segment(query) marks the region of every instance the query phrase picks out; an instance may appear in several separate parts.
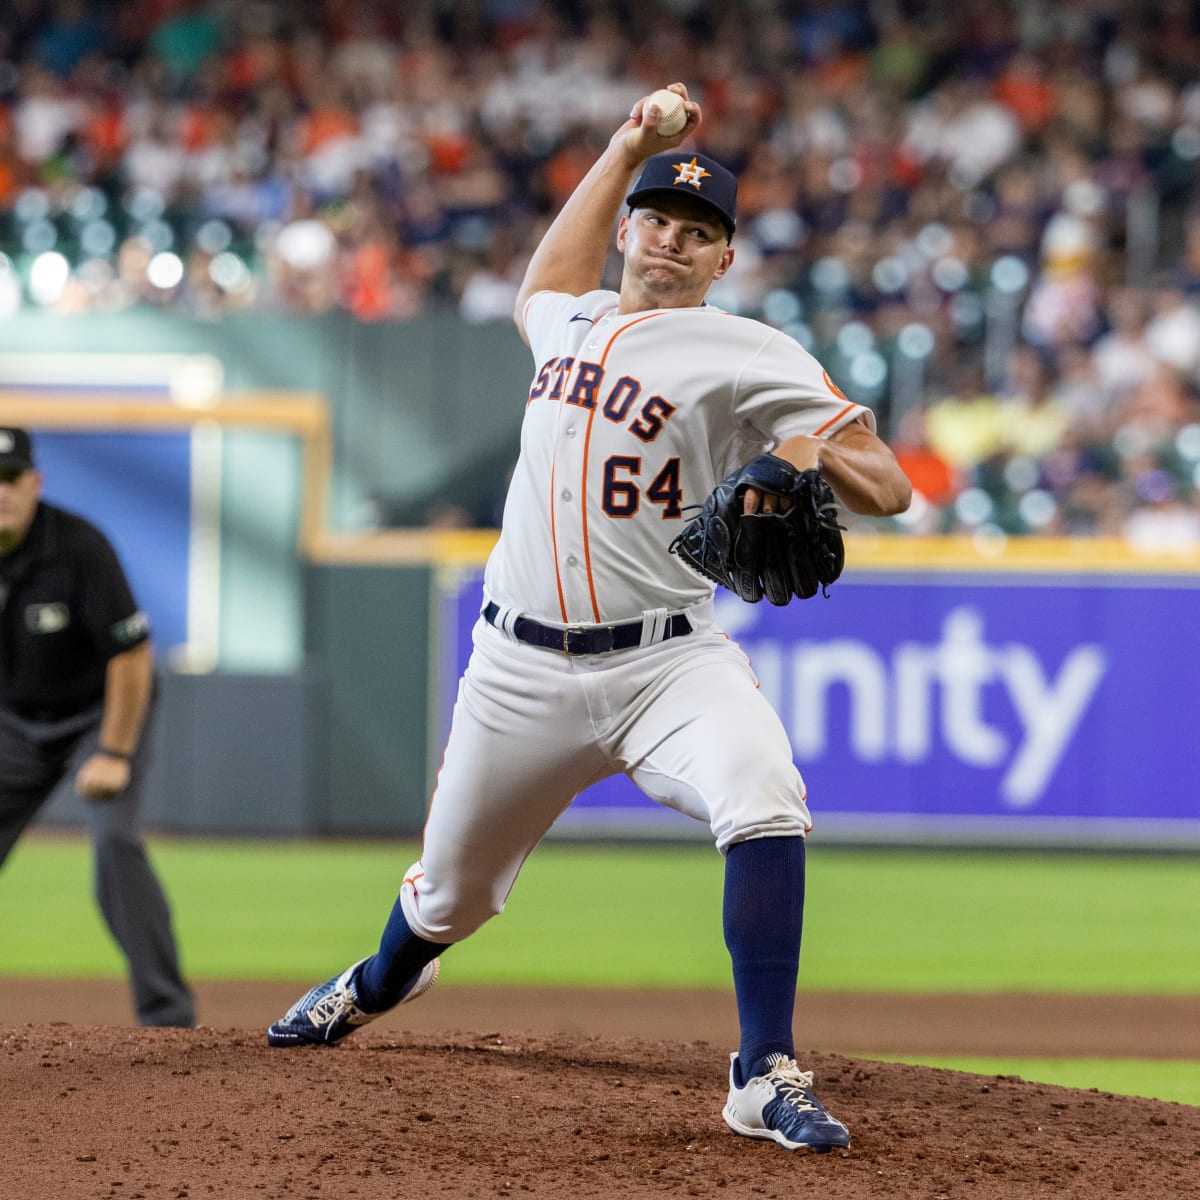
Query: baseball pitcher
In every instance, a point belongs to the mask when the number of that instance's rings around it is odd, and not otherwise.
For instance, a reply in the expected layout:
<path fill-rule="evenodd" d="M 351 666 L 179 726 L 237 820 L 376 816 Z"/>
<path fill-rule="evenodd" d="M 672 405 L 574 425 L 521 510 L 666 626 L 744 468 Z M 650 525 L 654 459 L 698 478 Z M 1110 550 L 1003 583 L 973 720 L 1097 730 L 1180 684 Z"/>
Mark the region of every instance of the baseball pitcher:
<path fill-rule="evenodd" d="M 678 82 L 669 89 L 684 100 L 685 127 L 666 137 L 656 129 L 662 106 L 649 96 L 638 103 L 554 221 L 529 263 L 515 314 L 517 330 L 533 352 L 533 374 L 501 535 L 485 569 L 485 594 L 418 860 L 408 871 L 376 952 L 306 993 L 267 1033 L 271 1046 L 334 1043 L 383 1012 L 426 993 L 436 980 L 440 955 L 502 911 L 524 861 L 575 796 L 598 779 L 623 771 L 652 799 L 708 824 L 725 864 L 723 920 L 740 1021 L 740 1044 L 731 1057 L 724 1120 L 737 1133 L 816 1153 L 849 1145 L 848 1129 L 825 1110 L 795 1058 L 792 1028 L 804 906 L 806 793 L 781 721 L 763 697 L 746 656 L 714 623 L 713 590 L 723 584 L 749 602 L 804 599 L 835 580 L 843 562 L 835 505 L 876 516 L 902 512 L 910 500 L 910 484 L 875 431 L 872 413 L 843 396 L 817 361 L 786 334 L 706 304 L 705 295 L 735 259 L 736 179 L 713 159 L 681 147 L 701 126 L 701 111 Z M 613 225 L 624 265 L 618 293 L 600 288 Z"/>

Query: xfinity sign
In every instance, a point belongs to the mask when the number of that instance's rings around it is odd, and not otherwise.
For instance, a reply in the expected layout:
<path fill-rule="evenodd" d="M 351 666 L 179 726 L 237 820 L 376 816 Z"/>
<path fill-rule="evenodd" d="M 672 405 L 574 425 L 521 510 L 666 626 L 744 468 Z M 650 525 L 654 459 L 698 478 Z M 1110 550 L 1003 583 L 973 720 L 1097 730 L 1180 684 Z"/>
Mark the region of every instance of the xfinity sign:
<path fill-rule="evenodd" d="M 789 733 L 798 762 L 818 760 L 840 749 L 865 762 L 910 765 L 926 762 L 943 753 L 971 767 L 1003 769 L 998 790 L 1006 807 L 1026 809 L 1039 802 L 1104 677 L 1108 658 L 1102 646 L 1089 643 L 1071 645 L 1060 664 L 1044 662 L 1032 646 L 1018 642 L 988 642 L 984 613 L 964 605 L 945 614 L 936 642 L 902 640 L 886 651 L 853 636 L 788 643 L 742 639 L 764 691 L 779 712 L 788 714 Z M 846 694 L 846 746 L 834 745 L 829 710 L 839 690 Z M 988 715 L 985 698 L 997 689 L 1011 707 L 1012 721 L 1005 725 Z"/>
<path fill-rule="evenodd" d="M 956 574 L 917 571 L 846 574 L 823 596 L 781 607 L 746 604 L 718 589 L 716 622 L 746 652 L 763 689 L 783 722 L 807 785 L 817 833 L 833 831 L 864 839 L 988 830 L 998 838 L 1068 840 L 1078 843 L 1200 845 L 1200 739 L 1196 731 L 1196 682 L 1200 677 L 1200 575 L 1051 576 L 999 571 Z M 566 816 L 580 828 L 601 831 L 680 830 L 679 820 L 644 797 L 620 774 L 593 786 L 577 798 Z M 478 579 L 457 596 L 457 672 L 464 667 L 482 594 Z M 445 686 L 447 720 L 456 675 Z"/>

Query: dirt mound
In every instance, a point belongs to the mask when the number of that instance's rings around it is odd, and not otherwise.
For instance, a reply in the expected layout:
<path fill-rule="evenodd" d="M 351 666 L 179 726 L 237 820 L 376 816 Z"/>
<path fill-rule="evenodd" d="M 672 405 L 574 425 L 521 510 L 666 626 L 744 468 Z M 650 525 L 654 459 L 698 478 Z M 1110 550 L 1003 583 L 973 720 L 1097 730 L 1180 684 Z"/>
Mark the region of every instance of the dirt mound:
<path fill-rule="evenodd" d="M 804 990 L 799 994 L 795 1024 L 797 1044 L 861 1058 L 960 1056 L 1058 1058 L 1130 1058 L 1200 1060 L 1200 996 L 876 993 Z M 393 1035 L 439 1034 L 448 1029 L 502 1029 L 513 1035 L 569 1035 L 704 1041 L 733 1050 L 739 1033 L 732 989 L 595 989 L 537 986 L 485 987 L 441 982 L 430 1000 L 388 1012 L 371 1029 L 392 1031 Z M 63 1022 L 84 1025 L 136 1025 L 128 989 L 121 979 L 0 979 L 0 1022 L 11 1024 Z M 312 985 L 312 981 L 200 981 L 195 985 L 200 1023 L 215 1028 L 263 1030 Z"/>
<path fill-rule="evenodd" d="M 1009 1200 L 1013 1197 L 1200 1197 L 1200 1108 L 1100 1093 L 817 1053 L 801 1054 L 829 1108 L 849 1124 L 854 1138 L 850 1152 L 808 1157 L 731 1135 L 721 1121 L 727 1048 L 709 1043 L 564 1035 L 510 1035 L 501 1030 L 396 1035 L 373 1026 L 335 1049 L 269 1050 L 260 1030 L 152 1030 L 57 1023 L 0 1026 L 0 1091 L 6 1102 L 0 1128 L 0 1198 L 53 1197 L 57 1200 L 179 1200 L 265 1198 L 389 1200 L 523 1196 L 563 1198 L 820 1196 L 822 1200 Z"/>

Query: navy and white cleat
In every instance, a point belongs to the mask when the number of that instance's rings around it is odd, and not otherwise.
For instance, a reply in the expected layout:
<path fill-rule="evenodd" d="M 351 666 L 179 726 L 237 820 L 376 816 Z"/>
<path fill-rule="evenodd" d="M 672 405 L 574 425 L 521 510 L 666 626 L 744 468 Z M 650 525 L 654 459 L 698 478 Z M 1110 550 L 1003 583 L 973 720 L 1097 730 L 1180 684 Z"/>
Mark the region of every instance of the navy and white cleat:
<path fill-rule="evenodd" d="M 359 1006 L 357 980 L 363 958 L 338 975 L 313 988 L 297 1001 L 282 1018 L 271 1025 L 267 1032 L 268 1044 L 273 1047 L 287 1047 L 308 1044 L 335 1044 L 358 1028 L 376 1019 L 389 1009 L 368 1013 Z M 414 983 L 398 1003 L 408 1003 L 426 993 L 436 982 L 440 968 L 439 960 L 435 959 L 423 968 Z"/>
<path fill-rule="evenodd" d="M 724 1120 L 734 1132 L 744 1136 L 774 1140 L 786 1149 L 821 1153 L 850 1146 L 850 1135 L 846 1126 L 830 1115 L 813 1093 L 813 1073 L 800 1070 L 796 1062 L 782 1054 L 770 1056 L 768 1072 L 741 1083 L 738 1058 L 734 1053 L 731 1059 L 729 1096 L 723 1112 Z"/>

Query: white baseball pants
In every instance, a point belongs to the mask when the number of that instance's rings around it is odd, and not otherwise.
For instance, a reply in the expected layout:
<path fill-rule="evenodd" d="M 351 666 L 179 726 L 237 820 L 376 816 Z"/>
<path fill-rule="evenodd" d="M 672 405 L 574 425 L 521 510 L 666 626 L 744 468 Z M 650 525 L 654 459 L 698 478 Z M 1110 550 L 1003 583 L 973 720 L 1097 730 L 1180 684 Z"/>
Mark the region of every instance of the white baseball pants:
<path fill-rule="evenodd" d="M 474 629 L 474 650 L 460 685 L 451 729 L 425 829 L 422 857 L 407 873 L 400 895 L 405 915 L 415 934 L 432 942 L 460 942 L 502 909 L 525 859 L 577 794 L 603 777 L 624 771 L 651 799 L 709 824 L 721 853 L 734 843 L 762 836 L 804 836 L 811 827 L 804 786 L 781 721 L 760 691 L 746 655 L 711 624 L 657 645 L 604 655 L 574 657 L 521 644 L 481 620 Z"/>

